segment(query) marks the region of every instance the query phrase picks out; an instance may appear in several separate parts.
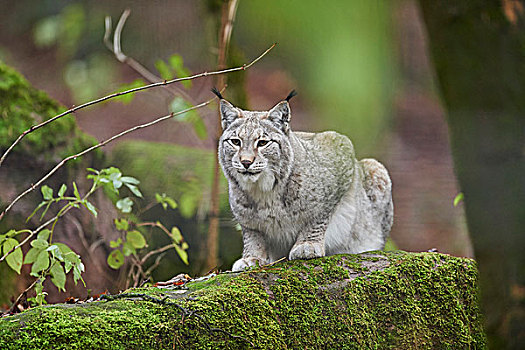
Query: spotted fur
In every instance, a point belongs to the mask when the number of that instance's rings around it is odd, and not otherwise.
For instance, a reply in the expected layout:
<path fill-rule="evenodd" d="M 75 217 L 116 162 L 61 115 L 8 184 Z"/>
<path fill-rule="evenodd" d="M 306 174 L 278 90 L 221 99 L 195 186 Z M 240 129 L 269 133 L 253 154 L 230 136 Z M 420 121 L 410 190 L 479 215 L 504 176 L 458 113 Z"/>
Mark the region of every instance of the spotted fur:
<path fill-rule="evenodd" d="M 289 124 L 291 115 L 288 98 L 280 102 L 269 111 L 250 111 L 239 109 L 219 96 L 223 132 L 219 142 L 219 162 L 228 181 L 230 204 L 234 216 L 243 229 L 243 256 L 231 267 L 235 271 L 242 270 L 257 263 L 266 264 L 284 257 L 291 259 L 306 259 L 341 253 L 356 253 L 383 248 L 393 222 L 393 208 L 390 178 L 386 169 L 382 164 L 372 159 L 356 160 L 352 143 L 348 138 L 335 132 L 307 133 L 291 131 Z"/>

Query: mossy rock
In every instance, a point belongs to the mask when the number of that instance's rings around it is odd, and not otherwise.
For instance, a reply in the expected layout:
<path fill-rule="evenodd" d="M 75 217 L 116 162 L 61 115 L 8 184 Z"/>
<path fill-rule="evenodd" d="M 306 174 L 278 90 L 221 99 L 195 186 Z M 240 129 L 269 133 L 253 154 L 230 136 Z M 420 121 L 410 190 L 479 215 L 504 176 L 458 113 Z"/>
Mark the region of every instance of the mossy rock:
<path fill-rule="evenodd" d="M 21 134 L 32 126 L 40 123 L 53 117 L 66 110 L 59 103 L 48 97 L 46 93 L 34 88 L 20 73 L 0 61 L 0 151 L 5 151 L 15 140 Z M 78 152 L 96 143 L 95 139 L 83 133 L 77 126 L 73 114 L 61 118 L 40 129 L 28 134 L 12 152 L 50 161 L 56 161 L 57 157 L 61 158 Z"/>
<path fill-rule="evenodd" d="M 340 255 L 317 259 L 284 262 L 238 274 L 222 274 L 204 281 L 187 283 L 186 290 L 172 290 L 152 288 L 131 289 L 113 299 L 76 305 L 55 305 L 34 308 L 21 314 L 0 319 L 0 349 L 165 349 L 180 348 L 203 349 L 306 349 L 485 349 L 485 340 L 478 302 L 478 276 L 475 262 L 470 259 L 453 257 L 436 253 L 408 253 L 398 252 L 376 252 L 358 255 Z"/>

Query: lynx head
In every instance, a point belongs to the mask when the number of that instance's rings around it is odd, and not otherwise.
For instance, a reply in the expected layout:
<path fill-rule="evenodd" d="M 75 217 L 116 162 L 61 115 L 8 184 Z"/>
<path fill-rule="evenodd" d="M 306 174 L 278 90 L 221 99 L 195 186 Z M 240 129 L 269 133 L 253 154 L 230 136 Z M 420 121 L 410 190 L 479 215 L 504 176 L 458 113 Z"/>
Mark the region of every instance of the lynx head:
<path fill-rule="evenodd" d="M 293 154 L 290 144 L 289 137 L 290 129 L 289 125 L 291 114 L 288 100 L 296 94 L 293 90 L 286 99 L 280 102 L 268 111 L 247 111 L 236 107 L 224 99 L 218 91 L 213 91 L 220 99 L 220 113 L 223 132 L 219 142 L 219 161 L 224 172 L 229 181 L 234 181 L 245 190 L 251 190 L 255 185 L 262 191 L 270 191 L 275 185 L 289 176 L 293 159 Z"/>

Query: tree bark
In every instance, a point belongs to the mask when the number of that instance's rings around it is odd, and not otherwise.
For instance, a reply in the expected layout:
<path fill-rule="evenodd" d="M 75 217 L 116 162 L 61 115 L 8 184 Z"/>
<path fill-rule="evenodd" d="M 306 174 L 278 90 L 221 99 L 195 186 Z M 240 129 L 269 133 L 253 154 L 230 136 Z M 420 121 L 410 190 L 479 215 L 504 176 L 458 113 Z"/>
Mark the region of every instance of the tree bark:
<path fill-rule="evenodd" d="M 448 111 L 448 122 L 456 174 L 465 197 L 466 216 L 480 273 L 482 295 L 487 331 L 491 348 L 523 348 L 525 344 L 525 215 L 525 55 L 524 49 L 525 37 L 523 15 L 524 1 L 443 1 L 421 0 L 422 13 L 427 26 L 431 51 L 444 103 Z"/>
<path fill-rule="evenodd" d="M 219 250 L 218 244 L 219 236 L 219 188 L 220 166 L 218 160 L 218 151 L 216 146 L 216 154 L 213 172 L 213 176 L 211 196 L 211 201 L 207 242 L 207 255 L 205 261 L 205 270 L 212 270 L 217 268 L 219 264 L 218 254 Z M 238 2 L 238 0 L 228 0 L 222 2 L 220 26 L 218 33 L 218 58 L 217 69 L 225 69 L 228 55 L 228 51 Z M 214 135 L 217 146 L 222 132 L 221 125 L 220 116 L 218 115 L 215 125 Z M 220 90 L 226 85 L 226 75 L 218 75 L 216 81 L 216 85 Z"/>
<path fill-rule="evenodd" d="M 221 274 L 210 279 L 186 283 L 180 290 L 151 288 L 131 289 L 120 295 L 106 297 L 106 300 L 74 305 L 67 304 L 39 307 L 14 316 L 0 318 L 0 349 L 164 349 L 179 348 L 202 349 L 390 349 L 467 349 L 480 349 L 486 346 L 478 304 L 476 263 L 472 260 L 433 253 L 377 252 L 360 255 L 340 255 L 310 260 L 297 260 L 260 268 L 239 274 Z"/>

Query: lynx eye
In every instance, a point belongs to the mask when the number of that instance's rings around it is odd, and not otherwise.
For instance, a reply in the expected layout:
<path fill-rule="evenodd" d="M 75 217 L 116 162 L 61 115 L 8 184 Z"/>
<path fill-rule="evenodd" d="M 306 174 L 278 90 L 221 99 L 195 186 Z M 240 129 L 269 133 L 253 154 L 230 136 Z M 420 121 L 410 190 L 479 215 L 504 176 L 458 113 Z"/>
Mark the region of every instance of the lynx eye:
<path fill-rule="evenodd" d="M 257 147 L 263 147 L 269 143 L 269 141 L 267 140 L 259 140 L 257 143 Z"/>
<path fill-rule="evenodd" d="M 229 141 L 235 146 L 240 146 L 241 144 L 241 140 L 239 139 L 230 139 Z"/>

